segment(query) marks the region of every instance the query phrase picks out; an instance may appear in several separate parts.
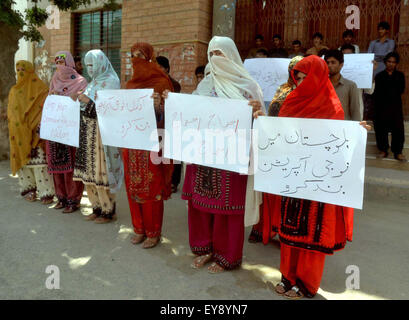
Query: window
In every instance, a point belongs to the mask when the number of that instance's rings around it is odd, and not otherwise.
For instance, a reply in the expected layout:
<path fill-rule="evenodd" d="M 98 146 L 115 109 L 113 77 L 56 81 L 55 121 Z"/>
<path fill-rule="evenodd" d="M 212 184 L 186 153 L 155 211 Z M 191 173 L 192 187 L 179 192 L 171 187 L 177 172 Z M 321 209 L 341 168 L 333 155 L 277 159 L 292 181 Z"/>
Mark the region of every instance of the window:
<path fill-rule="evenodd" d="M 74 53 L 83 59 L 85 55 L 89 50 L 96 49 L 101 49 L 106 54 L 120 79 L 121 65 L 120 51 L 121 45 L 121 33 L 122 11 L 121 9 L 113 11 L 97 11 L 79 14 L 75 14 L 74 19 L 75 23 L 74 30 Z M 84 76 L 89 77 L 84 66 Z"/>

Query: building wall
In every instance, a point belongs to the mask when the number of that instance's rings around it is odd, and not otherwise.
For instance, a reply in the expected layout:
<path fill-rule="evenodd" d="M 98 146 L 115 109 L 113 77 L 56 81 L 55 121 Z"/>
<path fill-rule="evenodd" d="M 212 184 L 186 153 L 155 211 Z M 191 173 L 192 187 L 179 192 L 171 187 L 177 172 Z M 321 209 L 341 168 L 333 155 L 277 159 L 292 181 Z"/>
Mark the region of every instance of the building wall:
<path fill-rule="evenodd" d="M 123 2 L 122 13 L 122 83 L 131 78 L 132 70 L 130 58 L 130 49 L 135 42 L 148 42 L 153 45 L 157 54 L 165 56 L 169 59 L 171 68 L 170 74 L 182 85 L 182 92 L 192 92 L 195 87 L 194 71 L 197 66 L 205 64 L 206 60 L 207 45 L 212 35 L 212 0 L 159 0 L 155 1 L 137 0 L 129 0 Z"/>
<path fill-rule="evenodd" d="M 168 57 L 170 61 L 171 71 L 171 76 L 181 83 L 182 92 L 192 93 L 196 86 L 194 74 L 195 68 L 206 63 L 207 57 L 207 46 L 212 34 L 212 24 L 213 0 L 124 0 L 117 3 L 122 4 L 121 77 L 122 86 L 130 79 L 132 72 L 130 57 L 130 50 L 133 44 L 138 41 L 149 42 L 154 46 L 156 54 Z M 40 64 L 45 60 L 45 51 L 47 51 L 47 61 L 52 61 L 56 52 L 63 50 L 73 51 L 74 47 L 73 28 L 73 12 L 60 12 L 60 30 L 49 30 L 43 26 L 40 30 L 46 40 L 42 47 L 36 50 L 36 57 Z M 98 2 L 91 7 L 81 8 L 75 12 L 80 12 L 101 9 L 102 3 Z M 42 57 L 38 58 L 41 53 Z"/>

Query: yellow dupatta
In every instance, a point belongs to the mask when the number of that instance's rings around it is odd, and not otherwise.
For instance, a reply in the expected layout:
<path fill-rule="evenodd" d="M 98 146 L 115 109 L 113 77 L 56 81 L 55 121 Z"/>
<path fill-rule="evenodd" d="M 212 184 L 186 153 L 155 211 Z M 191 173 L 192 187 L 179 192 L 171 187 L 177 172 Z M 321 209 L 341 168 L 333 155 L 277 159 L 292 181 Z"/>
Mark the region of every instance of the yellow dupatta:
<path fill-rule="evenodd" d="M 40 138 L 37 132 L 37 128 L 41 120 L 42 108 L 48 93 L 48 86 L 35 74 L 33 65 L 27 61 L 21 60 L 16 63 L 16 67 L 23 67 L 26 71 L 17 73 L 17 83 L 11 89 L 9 93 L 8 106 L 8 118 L 10 149 L 10 162 L 13 175 L 20 169 L 27 164 L 31 156 L 31 150 L 39 146 Z"/>

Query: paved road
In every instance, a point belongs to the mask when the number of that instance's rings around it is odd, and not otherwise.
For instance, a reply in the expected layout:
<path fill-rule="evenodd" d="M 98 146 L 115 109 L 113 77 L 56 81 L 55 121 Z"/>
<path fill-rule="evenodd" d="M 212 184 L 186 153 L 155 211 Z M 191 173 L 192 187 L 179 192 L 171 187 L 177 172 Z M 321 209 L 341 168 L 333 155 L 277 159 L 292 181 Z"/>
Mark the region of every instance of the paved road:
<path fill-rule="evenodd" d="M 198 271 L 190 268 L 192 257 L 188 244 L 187 213 L 185 202 L 180 199 L 180 192 L 166 203 L 162 244 L 153 249 L 147 250 L 131 244 L 130 239 L 132 232 L 130 216 L 124 188 L 119 193 L 118 210 L 119 218 L 115 223 L 100 225 L 82 220 L 91 211 L 88 199 L 84 196 L 81 212 L 65 215 L 38 202 L 29 203 L 21 198 L 18 191 L 17 179 L 9 175 L 8 161 L 0 163 L 0 193 L 1 203 L 0 244 L 0 299 L 284 299 L 271 292 L 270 284 L 279 282 L 279 247 L 274 244 L 266 245 L 245 243 L 242 269 L 215 275 L 210 274 L 204 269 Z M 408 232 L 409 228 L 409 207 L 395 202 L 372 202 L 365 202 L 363 211 L 356 211 L 354 239 L 344 250 L 327 258 L 321 287 L 315 299 L 409 299 L 407 276 L 409 262 Z M 49 275 L 44 271 L 48 265 L 57 265 L 60 271 L 60 290 L 47 290 L 45 283 Z M 360 290 L 346 290 L 347 265 L 358 265 L 360 273 Z M 246 228 L 246 238 L 250 230 Z"/>

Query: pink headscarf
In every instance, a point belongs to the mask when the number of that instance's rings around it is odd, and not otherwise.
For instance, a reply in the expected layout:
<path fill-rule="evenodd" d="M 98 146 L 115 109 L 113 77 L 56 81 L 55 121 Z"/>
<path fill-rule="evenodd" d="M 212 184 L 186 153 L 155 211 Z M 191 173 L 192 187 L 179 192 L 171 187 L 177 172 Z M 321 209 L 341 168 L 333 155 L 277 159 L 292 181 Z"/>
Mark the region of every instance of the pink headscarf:
<path fill-rule="evenodd" d="M 70 52 L 65 51 L 57 52 L 56 57 L 61 55 L 65 55 L 65 61 L 66 65 L 57 65 L 57 69 L 52 78 L 49 91 L 49 94 L 54 91 L 61 95 L 68 96 L 83 90 L 87 87 L 87 83 L 86 79 L 76 72 L 75 67 L 75 63 L 73 58 Z"/>

